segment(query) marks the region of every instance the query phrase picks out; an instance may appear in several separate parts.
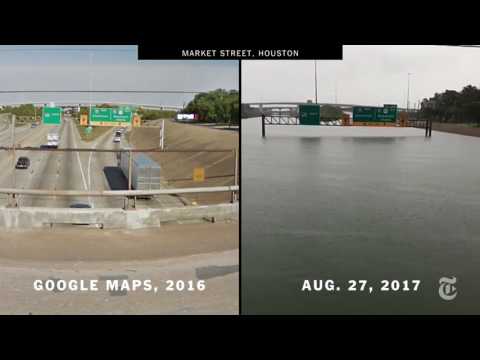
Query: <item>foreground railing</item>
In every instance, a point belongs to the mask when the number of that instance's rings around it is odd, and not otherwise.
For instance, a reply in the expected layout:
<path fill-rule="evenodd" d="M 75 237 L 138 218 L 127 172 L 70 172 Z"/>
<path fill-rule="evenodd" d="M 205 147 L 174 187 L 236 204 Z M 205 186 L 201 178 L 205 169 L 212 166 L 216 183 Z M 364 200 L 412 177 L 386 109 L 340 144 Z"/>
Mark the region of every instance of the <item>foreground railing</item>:
<path fill-rule="evenodd" d="M 231 201 L 233 202 L 237 200 L 237 193 L 239 190 L 239 185 L 232 185 L 230 186 L 207 187 L 189 188 L 161 189 L 157 190 L 114 190 L 92 191 L 68 190 L 25 189 L 5 188 L 0 189 L 0 194 L 5 194 L 9 196 L 9 205 L 14 207 L 18 206 L 16 199 L 17 194 L 18 195 L 51 196 L 67 196 L 86 197 L 123 197 L 125 200 L 125 208 L 129 208 L 129 200 L 134 199 L 133 207 L 135 207 L 137 197 L 152 197 L 162 195 L 170 195 L 194 193 L 203 193 L 226 192 L 231 193 Z"/>

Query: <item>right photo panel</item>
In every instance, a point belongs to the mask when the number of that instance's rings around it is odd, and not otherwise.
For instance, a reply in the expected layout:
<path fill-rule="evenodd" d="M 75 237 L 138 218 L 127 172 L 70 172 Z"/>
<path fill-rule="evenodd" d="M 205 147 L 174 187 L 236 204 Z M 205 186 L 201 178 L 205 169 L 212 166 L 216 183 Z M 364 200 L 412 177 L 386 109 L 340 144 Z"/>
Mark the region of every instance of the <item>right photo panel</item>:
<path fill-rule="evenodd" d="M 480 48 L 428 45 L 345 45 L 343 49 L 343 60 L 242 60 L 241 83 L 241 313 L 247 315 L 427 315 L 480 314 L 480 288 L 477 284 L 480 261 L 480 167 L 475 158 L 480 149 Z"/>

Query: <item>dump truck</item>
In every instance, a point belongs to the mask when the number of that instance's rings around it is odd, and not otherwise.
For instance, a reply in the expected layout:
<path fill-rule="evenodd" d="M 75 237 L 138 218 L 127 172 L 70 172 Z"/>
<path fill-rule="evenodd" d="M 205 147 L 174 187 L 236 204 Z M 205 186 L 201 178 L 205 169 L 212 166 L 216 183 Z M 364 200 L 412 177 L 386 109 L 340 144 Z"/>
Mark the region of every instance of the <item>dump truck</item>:
<path fill-rule="evenodd" d="M 160 179 L 161 169 L 160 165 L 144 153 L 137 153 L 126 151 L 121 151 L 119 157 L 119 166 L 128 182 L 129 175 L 129 157 L 132 153 L 131 172 L 131 181 L 132 189 L 137 190 L 156 190 L 160 189 Z"/>

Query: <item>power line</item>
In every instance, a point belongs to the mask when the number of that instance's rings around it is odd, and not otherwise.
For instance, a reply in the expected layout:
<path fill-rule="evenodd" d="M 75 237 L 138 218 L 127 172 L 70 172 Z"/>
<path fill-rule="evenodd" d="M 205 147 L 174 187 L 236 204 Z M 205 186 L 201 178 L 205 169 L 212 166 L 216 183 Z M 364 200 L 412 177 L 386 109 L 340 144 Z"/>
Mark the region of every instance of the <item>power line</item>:
<path fill-rule="evenodd" d="M 133 52 L 137 49 L 133 48 L 128 49 L 126 48 L 121 49 L 109 48 L 87 48 L 83 49 L 65 48 L 13 48 L 7 49 L 0 47 L 0 51 L 7 52 L 13 52 L 36 51 L 40 51 L 38 52 L 47 51 L 52 51 L 59 52 L 68 51 L 81 52 L 85 51 L 102 52 Z"/>
<path fill-rule="evenodd" d="M 0 94 L 15 93 L 148 93 L 157 94 L 161 93 L 184 94 L 198 94 L 206 91 L 182 90 L 0 90 Z"/>

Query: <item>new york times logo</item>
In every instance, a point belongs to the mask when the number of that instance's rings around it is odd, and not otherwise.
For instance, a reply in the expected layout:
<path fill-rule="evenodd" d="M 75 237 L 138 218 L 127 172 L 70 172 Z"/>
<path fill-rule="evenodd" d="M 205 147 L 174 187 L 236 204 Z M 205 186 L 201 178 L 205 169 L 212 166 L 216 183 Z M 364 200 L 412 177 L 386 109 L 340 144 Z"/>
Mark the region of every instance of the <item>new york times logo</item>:
<path fill-rule="evenodd" d="M 439 281 L 440 286 L 439 289 L 439 295 L 443 300 L 450 301 L 454 299 L 457 295 L 457 289 L 454 285 L 457 281 L 456 277 L 442 277 Z"/>

